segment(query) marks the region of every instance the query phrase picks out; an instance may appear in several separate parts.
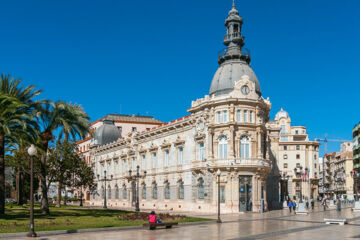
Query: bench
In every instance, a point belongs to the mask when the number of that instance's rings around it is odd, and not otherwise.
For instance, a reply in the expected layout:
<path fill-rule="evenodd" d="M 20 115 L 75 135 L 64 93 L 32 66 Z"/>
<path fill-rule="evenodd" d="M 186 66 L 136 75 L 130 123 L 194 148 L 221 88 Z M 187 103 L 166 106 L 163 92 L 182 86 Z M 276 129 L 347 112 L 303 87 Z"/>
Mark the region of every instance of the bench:
<path fill-rule="evenodd" d="M 150 230 L 154 230 L 158 227 L 165 227 L 166 229 L 171 228 L 173 227 L 171 226 L 178 225 L 178 222 L 168 222 L 166 223 L 149 223 L 143 224 L 143 227 L 149 227 Z"/>
<path fill-rule="evenodd" d="M 326 219 L 325 217 L 324 222 L 327 224 L 336 224 L 343 225 L 347 223 L 347 219 Z"/>

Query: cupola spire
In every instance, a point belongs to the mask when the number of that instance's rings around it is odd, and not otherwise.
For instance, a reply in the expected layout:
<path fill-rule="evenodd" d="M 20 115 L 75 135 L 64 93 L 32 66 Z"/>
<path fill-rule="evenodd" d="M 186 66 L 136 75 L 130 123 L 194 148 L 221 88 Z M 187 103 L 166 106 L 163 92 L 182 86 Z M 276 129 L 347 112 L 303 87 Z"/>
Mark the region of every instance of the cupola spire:
<path fill-rule="evenodd" d="M 228 47 L 223 54 L 222 53 L 219 59 L 219 63 L 223 62 L 228 58 L 240 58 L 248 63 L 250 62 L 250 57 L 248 53 L 242 49 L 245 43 L 242 34 L 241 29 L 242 31 L 243 18 L 239 14 L 238 10 L 236 8 L 235 4 L 235 0 L 232 0 L 232 7 L 228 14 L 228 16 L 225 21 L 225 26 L 227 31 L 224 37 L 224 45 Z"/>

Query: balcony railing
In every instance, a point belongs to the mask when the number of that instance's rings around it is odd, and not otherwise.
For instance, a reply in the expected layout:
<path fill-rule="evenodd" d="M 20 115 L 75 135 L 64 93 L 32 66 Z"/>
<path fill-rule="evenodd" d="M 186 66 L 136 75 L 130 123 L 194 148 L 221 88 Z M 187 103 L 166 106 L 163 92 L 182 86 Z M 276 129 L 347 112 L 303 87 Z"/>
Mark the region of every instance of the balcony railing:
<path fill-rule="evenodd" d="M 214 166 L 231 166 L 246 167 L 246 166 L 253 167 L 251 166 L 258 167 L 270 167 L 270 161 L 265 159 L 259 158 L 245 158 L 243 159 L 237 158 L 235 159 L 213 159 L 211 162 L 213 167 Z"/>
<path fill-rule="evenodd" d="M 229 34 L 225 34 L 224 36 L 224 40 L 225 42 L 229 41 L 234 40 L 244 41 L 244 37 L 242 36 L 240 32 L 236 32 Z"/>
<path fill-rule="evenodd" d="M 250 56 L 250 52 L 248 49 L 244 48 L 242 48 L 240 54 L 233 54 L 228 52 L 228 49 L 223 49 L 222 51 L 218 52 L 218 63 L 220 64 L 226 60 L 227 59 L 241 59 L 247 62 L 248 63 L 250 63 L 251 58 Z"/>

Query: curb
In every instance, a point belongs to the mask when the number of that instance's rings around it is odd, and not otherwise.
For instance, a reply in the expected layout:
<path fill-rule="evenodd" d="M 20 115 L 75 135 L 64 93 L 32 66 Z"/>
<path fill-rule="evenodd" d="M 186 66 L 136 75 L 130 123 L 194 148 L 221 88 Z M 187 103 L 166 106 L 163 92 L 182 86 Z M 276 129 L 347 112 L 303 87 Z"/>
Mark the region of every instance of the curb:
<path fill-rule="evenodd" d="M 37 237 L 43 237 L 50 236 L 67 234 L 84 233 L 98 232 L 115 231 L 126 231 L 139 229 L 143 229 L 145 228 L 141 225 L 139 226 L 115 227 L 101 228 L 79 229 L 65 230 L 43 231 L 35 232 L 37 233 Z M 0 239 L 10 239 L 22 237 L 23 238 L 28 237 L 26 236 L 27 232 L 22 232 L 20 233 L 8 233 L 0 234 Z M 216 223 L 216 220 L 209 220 L 211 221 L 191 222 L 179 223 L 178 227 L 179 226 L 198 225 L 214 223 Z"/>

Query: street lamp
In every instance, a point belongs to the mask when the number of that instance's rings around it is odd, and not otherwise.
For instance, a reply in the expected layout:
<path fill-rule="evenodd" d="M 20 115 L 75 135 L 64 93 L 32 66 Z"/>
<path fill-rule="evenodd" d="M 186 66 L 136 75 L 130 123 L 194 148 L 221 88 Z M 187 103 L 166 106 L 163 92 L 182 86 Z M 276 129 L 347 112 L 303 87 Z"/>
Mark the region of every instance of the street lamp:
<path fill-rule="evenodd" d="M 37 235 L 34 230 L 34 207 L 33 188 L 33 155 L 34 157 L 37 153 L 37 151 L 33 144 L 31 144 L 31 145 L 28 149 L 28 153 L 30 156 L 30 230 L 28 234 L 26 235 L 29 237 L 36 237 Z"/>
<path fill-rule="evenodd" d="M 286 201 L 286 197 L 288 196 L 288 191 L 287 186 L 289 178 L 289 177 L 285 172 L 281 175 L 280 173 L 281 187 L 281 199 L 279 200 L 284 201 Z"/>
<path fill-rule="evenodd" d="M 139 205 L 139 187 L 140 189 L 139 180 L 140 178 L 145 177 L 147 172 L 145 170 L 144 172 L 144 176 L 140 175 L 140 167 L 141 166 L 137 165 L 137 170 L 136 174 L 132 176 L 132 171 L 130 168 L 129 173 L 129 180 L 131 181 L 135 179 L 137 185 L 136 190 L 136 198 L 135 211 L 139 212 L 140 210 Z"/>
<path fill-rule="evenodd" d="M 104 181 L 104 204 L 103 208 L 106 209 L 107 207 L 107 200 L 106 193 L 107 195 L 106 190 L 106 182 L 109 181 L 114 180 L 113 179 L 113 175 L 111 175 L 111 179 L 109 180 L 107 179 L 106 175 L 107 171 L 105 169 L 104 172 L 104 179 L 99 179 L 99 174 L 97 175 L 98 181 Z"/>
<path fill-rule="evenodd" d="M 217 174 L 218 182 L 218 216 L 217 223 L 222 223 L 220 216 L 220 178 L 221 172 L 219 168 L 216 173 Z"/>

